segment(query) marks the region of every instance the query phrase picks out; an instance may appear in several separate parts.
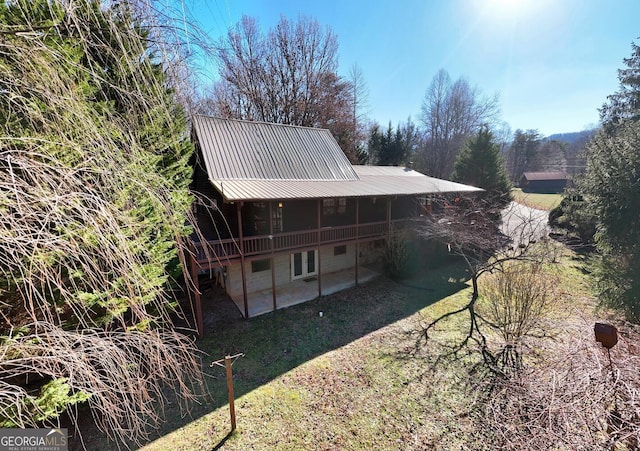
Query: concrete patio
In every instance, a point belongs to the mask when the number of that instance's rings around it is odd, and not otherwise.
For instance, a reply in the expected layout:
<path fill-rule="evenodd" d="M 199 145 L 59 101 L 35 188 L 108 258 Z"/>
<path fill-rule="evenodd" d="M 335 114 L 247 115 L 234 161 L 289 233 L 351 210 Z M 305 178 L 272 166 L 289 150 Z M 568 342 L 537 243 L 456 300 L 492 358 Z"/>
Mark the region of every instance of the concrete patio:
<path fill-rule="evenodd" d="M 288 284 L 276 287 L 277 301 L 276 305 L 277 309 L 285 308 L 294 305 L 312 300 L 318 297 L 319 293 L 317 276 L 304 279 L 294 280 Z M 321 274 L 322 296 L 327 295 L 355 286 L 355 267 L 331 273 L 325 273 Z M 249 317 L 257 316 L 274 310 L 272 290 L 268 289 L 248 293 L 248 307 Z M 358 267 L 358 284 L 365 283 L 380 275 L 380 273 L 370 267 Z M 244 303 L 242 295 L 231 298 L 241 312 L 244 312 Z"/>

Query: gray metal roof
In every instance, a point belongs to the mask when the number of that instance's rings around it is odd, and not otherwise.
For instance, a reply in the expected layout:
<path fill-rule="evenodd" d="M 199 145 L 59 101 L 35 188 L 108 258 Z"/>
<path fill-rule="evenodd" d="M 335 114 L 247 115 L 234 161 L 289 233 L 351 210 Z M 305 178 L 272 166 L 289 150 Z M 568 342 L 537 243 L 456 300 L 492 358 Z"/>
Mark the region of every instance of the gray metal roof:
<path fill-rule="evenodd" d="M 221 192 L 227 201 L 236 201 L 294 199 L 343 197 L 362 197 L 433 194 L 438 193 L 454 193 L 483 191 L 481 189 L 470 186 L 425 176 L 415 171 L 409 170 L 405 172 L 405 168 L 392 168 L 380 167 L 381 173 L 375 175 L 375 167 L 362 166 L 368 174 L 362 174 L 358 180 L 346 181 L 316 181 L 312 183 L 301 181 L 275 180 L 235 180 L 213 181 L 213 185 Z M 397 174 L 382 174 L 390 169 L 394 169 Z M 355 166 L 356 172 L 360 173 L 360 167 Z"/>
<path fill-rule="evenodd" d="M 278 124 L 224 119 L 202 116 L 194 116 L 193 127 L 202 151 L 209 179 L 213 181 L 224 180 L 357 180 L 357 176 L 350 163 L 331 134 L 328 130 Z"/>
<path fill-rule="evenodd" d="M 226 201 L 237 201 L 347 197 L 364 197 L 483 191 L 474 187 L 426 176 L 416 171 L 401 167 L 377 166 L 352 166 L 329 131 L 320 129 L 196 116 L 194 120 L 194 130 L 201 148 L 209 179 Z"/>

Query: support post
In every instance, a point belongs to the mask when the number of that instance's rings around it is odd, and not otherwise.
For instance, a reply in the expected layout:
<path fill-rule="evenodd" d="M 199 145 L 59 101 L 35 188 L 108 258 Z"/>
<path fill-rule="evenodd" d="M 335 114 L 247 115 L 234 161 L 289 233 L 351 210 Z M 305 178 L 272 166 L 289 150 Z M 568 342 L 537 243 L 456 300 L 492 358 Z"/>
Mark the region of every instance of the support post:
<path fill-rule="evenodd" d="M 241 272 L 243 291 L 244 313 L 245 320 L 249 317 L 248 306 L 248 299 L 247 290 L 246 275 L 244 249 L 243 230 L 242 215 L 241 210 L 243 203 L 241 202 L 237 202 L 237 210 L 238 230 L 240 249 Z"/>
<path fill-rule="evenodd" d="M 230 410 L 231 432 L 236 431 L 236 418 L 234 402 L 234 391 L 232 373 L 231 357 L 228 354 L 225 358 L 225 365 L 227 381 L 228 392 L 229 406 Z"/>
<path fill-rule="evenodd" d="M 388 197 L 387 200 L 387 237 L 390 237 L 391 233 L 391 201 L 392 201 L 391 197 Z"/>
<path fill-rule="evenodd" d="M 359 262 L 359 198 L 356 198 L 356 216 L 355 220 L 356 224 L 355 249 L 355 285 L 358 286 L 359 278 L 359 268 L 358 270 Z"/>
<path fill-rule="evenodd" d="M 321 237 L 321 230 L 322 208 L 322 204 L 323 200 L 318 198 L 317 203 L 317 256 L 318 266 L 317 271 L 318 275 L 317 280 L 318 278 L 318 295 L 322 297 L 322 285 L 321 278 L 322 273 L 321 268 L 322 268 L 321 261 L 320 249 Z"/>
<path fill-rule="evenodd" d="M 234 392 L 232 370 L 232 366 L 236 359 L 240 357 L 244 357 L 244 353 L 240 353 L 233 356 L 226 355 L 224 359 L 222 359 L 215 361 L 210 364 L 210 367 L 217 366 L 224 367 L 226 372 L 226 376 L 227 382 L 229 406 L 230 410 L 230 415 L 231 429 L 230 433 L 234 432 L 236 428 L 236 418 L 234 402 Z"/>
<path fill-rule="evenodd" d="M 198 273 L 198 265 L 196 257 L 195 248 L 193 248 L 190 257 L 190 273 L 192 281 L 194 294 L 194 298 L 195 306 L 194 311 L 196 322 L 196 326 L 198 337 L 202 339 L 203 333 L 203 319 L 201 301 L 201 296 L 199 288 Z"/>
<path fill-rule="evenodd" d="M 269 230 L 270 252 L 270 259 L 271 275 L 272 291 L 273 311 L 277 311 L 277 304 L 276 289 L 275 276 L 274 253 L 273 227 L 273 202 L 269 202 Z"/>

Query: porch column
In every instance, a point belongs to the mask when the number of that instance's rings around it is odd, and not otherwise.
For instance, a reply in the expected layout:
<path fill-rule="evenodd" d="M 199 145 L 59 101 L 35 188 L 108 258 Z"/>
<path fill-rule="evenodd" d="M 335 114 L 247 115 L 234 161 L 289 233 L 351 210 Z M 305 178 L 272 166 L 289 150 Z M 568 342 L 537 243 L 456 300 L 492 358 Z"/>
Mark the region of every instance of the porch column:
<path fill-rule="evenodd" d="M 318 266 L 317 271 L 318 275 L 317 280 L 318 278 L 318 295 L 322 297 L 322 288 L 321 277 L 322 271 L 320 246 L 321 240 L 321 230 L 322 208 L 322 204 L 323 200 L 318 198 L 317 205 L 317 250 Z"/>
<path fill-rule="evenodd" d="M 276 289 L 275 276 L 274 253 L 273 228 L 273 215 L 272 217 L 273 202 L 269 201 L 269 231 L 270 253 L 271 281 L 272 285 L 272 293 L 273 307 L 273 311 L 277 310 Z"/>
<path fill-rule="evenodd" d="M 359 276 L 358 265 L 359 267 L 359 198 L 356 198 L 356 216 L 355 220 L 356 224 L 355 247 L 355 285 L 358 286 Z"/>
<path fill-rule="evenodd" d="M 195 305 L 194 309 L 194 313 L 196 321 L 196 327 L 198 336 L 202 338 L 204 330 L 203 329 L 203 319 L 201 303 L 201 294 L 199 289 L 198 272 L 198 268 L 199 266 L 197 262 L 196 255 L 195 247 L 193 247 L 190 256 L 190 275 L 192 280 L 194 296 Z"/>
<path fill-rule="evenodd" d="M 240 249 L 241 271 L 243 290 L 244 313 L 245 319 L 249 317 L 248 306 L 248 300 L 246 278 L 245 261 L 244 252 L 243 229 L 242 216 L 241 209 L 243 205 L 243 202 L 237 202 L 237 209 L 238 231 Z"/>
<path fill-rule="evenodd" d="M 391 197 L 388 197 L 387 200 L 387 235 L 390 236 L 391 232 L 391 201 L 392 201 Z"/>

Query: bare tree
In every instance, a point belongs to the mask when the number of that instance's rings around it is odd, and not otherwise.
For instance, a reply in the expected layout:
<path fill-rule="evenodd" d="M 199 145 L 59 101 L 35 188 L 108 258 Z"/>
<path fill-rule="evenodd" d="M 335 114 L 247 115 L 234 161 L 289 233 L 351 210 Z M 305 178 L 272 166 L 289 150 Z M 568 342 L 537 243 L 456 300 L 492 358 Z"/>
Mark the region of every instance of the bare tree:
<path fill-rule="evenodd" d="M 533 164 L 538 153 L 542 138 L 541 134 L 536 130 L 528 130 L 524 131 L 519 129 L 515 131 L 513 141 L 507 150 L 507 160 L 506 158 L 507 169 L 513 183 L 518 183 L 523 173 L 528 170 L 535 170 Z"/>
<path fill-rule="evenodd" d="M 473 288 L 469 301 L 459 308 L 426 320 L 419 329 L 418 349 L 435 365 L 450 358 L 457 359 L 462 378 L 467 384 L 468 404 L 463 416 L 472 423 L 471 434 L 474 443 L 491 443 L 493 448 L 516 450 L 524 449 L 543 450 L 555 447 L 571 449 L 636 449 L 640 443 L 640 379 L 637 367 L 640 362 L 640 350 L 637 345 L 640 329 L 628 323 L 619 324 L 619 342 L 613 349 L 607 350 L 594 340 L 592 318 L 580 308 L 572 309 L 573 295 L 564 294 L 565 303 L 553 304 L 556 297 L 564 288 L 558 284 L 558 275 L 550 268 L 562 252 L 561 246 L 545 240 L 544 218 L 514 205 L 505 211 L 499 234 L 496 224 L 488 225 L 473 202 L 463 208 L 444 208 L 433 215 L 421 229 L 422 233 L 437 237 L 467 264 Z M 439 339 L 438 334 L 444 322 L 451 318 L 466 318 L 459 334 L 448 333 L 446 339 Z"/>
<path fill-rule="evenodd" d="M 357 86 L 337 74 L 338 63 L 337 56 L 338 44 L 336 35 L 328 28 L 323 29 L 316 20 L 303 16 L 294 21 L 282 17 L 276 27 L 263 34 L 256 19 L 245 16 L 217 46 L 215 54 L 220 62 L 220 80 L 215 84 L 209 104 L 214 113 L 226 117 L 305 126 L 329 128 L 351 161 L 356 161 L 354 144 L 358 141 L 354 123 L 354 109 L 358 109 L 362 103 L 361 97 L 364 91 L 361 73 L 354 80 Z"/>
<path fill-rule="evenodd" d="M 520 334 L 531 332 L 532 328 L 525 327 L 527 321 L 533 320 L 538 304 L 532 302 L 525 315 L 513 313 L 511 318 L 501 317 L 490 310 L 484 314 L 476 305 L 480 297 L 479 279 L 485 274 L 502 272 L 507 276 L 515 270 L 514 262 L 534 266 L 554 259 L 555 251 L 544 238 L 545 222 L 533 213 L 522 209 L 513 203 L 502 213 L 508 226 L 500 227 L 500 221 L 485 211 L 482 201 L 471 199 L 460 199 L 455 207 L 436 208 L 433 214 L 425 217 L 418 229 L 420 234 L 426 238 L 439 241 L 448 247 L 449 252 L 460 257 L 467 267 L 472 286 L 472 291 L 469 301 L 463 306 L 429 321 L 424 325 L 417 345 L 421 346 L 422 340 L 429 342 L 438 325 L 452 316 L 466 314 L 468 319 L 467 330 L 459 341 L 449 344 L 438 360 L 455 357 L 462 351 L 480 352 L 484 366 L 492 373 L 505 374 L 518 367 L 520 360 L 519 347 L 514 344 L 507 320 L 518 318 Z M 498 331 L 509 337 L 497 350 L 490 346 L 487 333 Z M 544 285 L 540 290 L 545 293 L 549 285 Z M 503 303 L 501 308 L 509 307 Z"/>
<path fill-rule="evenodd" d="M 496 138 L 496 142 L 499 146 L 501 155 L 504 155 L 508 146 L 512 141 L 513 137 L 513 133 L 510 125 L 506 121 L 502 121 L 493 125 L 492 132 Z"/>
<path fill-rule="evenodd" d="M 568 332 L 562 339 L 554 340 L 552 346 L 536 345 L 545 358 L 511 378 L 474 378 L 472 385 L 477 398 L 475 405 L 477 421 L 476 431 L 481 440 L 490 440 L 496 448 L 512 450 L 544 450 L 552 448 L 573 449 L 637 449 L 640 444 L 640 377 L 637 369 L 640 362 L 640 354 L 635 343 L 640 339 L 640 329 L 630 324 L 619 324 L 621 335 L 620 342 L 609 352 L 593 339 L 593 323 L 579 317 L 564 321 L 555 327 Z"/>
<path fill-rule="evenodd" d="M 461 78 L 452 83 L 449 74 L 442 68 L 434 77 L 425 95 L 422 106 L 422 114 L 421 118 L 425 132 L 425 142 L 419 162 L 419 168 L 430 175 L 441 178 L 448 178 L 453 170 L 453 165 L 460 150 L 469 136 L 475 132 L 481 125 L 494 123 L 499 114 L 499 99 L 497 94 L 493 96 L 483 96 L 477 88 L 471 86 L 466 79 Z"/>
<path fill-rule="evenodd" d="M 365 79 L 361 69 L 356 63 L 350 69 L 348 77 L 351 88 L 352 108 L 352 129 L 354 137 L 354 152 L 356 155 L 361 154 L 364 150 L 365 142 L 367 138 L 366 124 L 366 120 L 368 112 L 368 106 L 369 94 Z"/>

